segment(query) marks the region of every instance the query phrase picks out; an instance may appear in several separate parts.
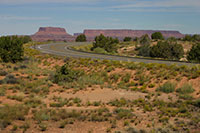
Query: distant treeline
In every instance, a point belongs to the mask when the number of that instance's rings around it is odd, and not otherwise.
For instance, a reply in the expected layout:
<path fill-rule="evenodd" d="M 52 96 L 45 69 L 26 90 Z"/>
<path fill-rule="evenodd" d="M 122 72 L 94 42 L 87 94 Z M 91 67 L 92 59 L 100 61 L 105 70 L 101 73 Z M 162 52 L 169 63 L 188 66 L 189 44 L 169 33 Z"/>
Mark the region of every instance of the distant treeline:
<path fill-rule="evenodd" d="M 141 56 L 148 57 L 152 57 L 168 59 L 173 60 L 180 60 L 183 56 L 184 58 L 184 50 L 182 45 L 177 43 L 178 39 L 171 37 L 166 40 L 165 40 L 163 36 L 160 32 L 155 32 L 157 33 L 152 34 L 151 38 L 146 34 L 139 38 L 135 38 L 132 40 L 133 39 L 129 37 L 125 37 L 124 40 L 125 42 L 130 41 L 136 41 L 139 46 L 137 46 L 136 50 L 138 51 L 138 55 Z M 105 37 L 105 36 L 101 34 L 101 35 L 96 37 L 94 42 L 93 43 L 93 48 L 92 46 L 91 50 L 98 53 L 116 53 L 117 51 L 117 45 L 119 42 L 120 41 L 116 38 L 114 39 L 111 37 Z M 192 38 L 188 40 L 188 35 L 183 38 L 178 40 L 187 41 L 194 41 L 196 42 L 193 46 L 191 50 L 187 53 L 187 60 L 191 62 L 200 62 L 200 50 L 199 35 L 194 35 L 189 37 Z M 151 43 L 151 39 L 153 39 L 157 41 L 157 44 L 152 46 Z"/>

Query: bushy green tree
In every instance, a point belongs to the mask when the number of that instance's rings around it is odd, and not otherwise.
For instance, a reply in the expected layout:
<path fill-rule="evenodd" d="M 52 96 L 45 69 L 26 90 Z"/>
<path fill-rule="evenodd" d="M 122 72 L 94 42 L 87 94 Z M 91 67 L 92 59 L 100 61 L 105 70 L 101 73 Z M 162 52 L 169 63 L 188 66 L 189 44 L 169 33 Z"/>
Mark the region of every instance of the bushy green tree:
<path fill-rule="evenodd" d="M 1 58 L 3 62 L 12 62 L 14 63 L 18 61 L 22 60 L 24 53 L 23 45 L 24 41 L 21 37 L 13 36 L 2 36 L 4 37 L 0 37 L 0 58 Z"/>
<path fill-rule="evenodd" d="M 117 52 L 117 45 L 119 42 L 119 41 L 116 37 L 116 39 L 111 38 L 113 37 L 105 37 L 102 33 L 101 35 L 96 37 L 95 40 L 94 44 L 93 42 L 93 47 L 91 48 L 92 52 L 94 49 L 100 47 L 98 48 L 102 48 L 107 52 Z"/>
<path fill-rule="evenodd" d="M 132 39 L 134 40 L 133 41 L 137 42 L 136 43 L 136 48 L 138 45 L 139 43 L 140 45 L 140 38 L 136 37 Z"/>
<path fill-rule="evenodd" d="M 86 42 L 87 40 L 86 36 L 84 34 L 82 34 L 78 36 L 77 35 L 76 42 Z"/>
<path fill-rule="evenodd" d="M 158 44 L 153 46 L 150 51 L 150 55 L 151 57 L 155 57 L 169 59 L 180 59 L 182 56 L 183 58 L 184 52 L 182 45 L 176 43 L 174 44 L 175 43 L 170 43 L 166 41 L 164 42 L 158 42 Z"/>
<path fill-rule="evenodd" d="M 187 56 L 187 59 L 190 61 L 200 62 L 200 43 L 194 45 L 193 46 L 189 52 Z"/>
<path fill-rule="evenodd" d="M 66 64 L 61 67 L 62 68 L 57 69 L 57 70 L 53 78 L 54 83 L 65 82 L 72 82 L 78 79 L 83 73 L 82 71 L 77 70 L 73 70 L 70 66 L 69 64 Z"/>
<path fill-rule="evenodd" d="M 184 50 L 182 45 L 180 44 L 174 43 L 176 44 L 171 43 L 170 45 L 171 49 L 171 57 L 168 59 L 174 59 L 178 60 L 184 56 Z"/>
<path fill-rule="evenodd" d="M 169 56 L 170 50 L 169 46 L 165 45 L 164 43 L 158 42 L 158 44 L 151 47 L 150 56 L 152 57 L 167 58 Z"/>
<path fill-rule="evenodd" d="M 166 40 L 169 42 L 176 42 L 178 40 L 174 37 L 170 37 Z"/>
<path fill-rule="evenodd" d="M 192 36 L 192 41 L 198 41 L 199 43 L 200 39 L 200 35 L 195 34 L 195 35 Z"/>
<path fill-rule="evenodd" d="M 151 48 L 149 44 L 145 44 L 147 45 L 142 45 L 142 46 L 138 48 L 138 53 L 139 51 L 138 55 L 140 56 L 149 57 L 150 56 L 150 52 Z"/>
<path fill-rule="evenodd" d="M 138 37 L 134 37 L 133 40 L 133 41 L 137 41 L 135 42 L 139 41 L 139 38 Z"/>
<path fill-rule="evenodd" d="M 21 36 L 23 37 L 19 37 L 22 39 L 23 43 L 24 44 L 32 41 L 31 37 L 29 36 Z"/>
<path fill-rule="evenodd" d="M 185 38 L 184 36 L 183 41 L 188 41 L 199 42 L 200 40 L 200 35 L 196 34 L 194 35 L 185 35 Z"/>
<path fill-rule="evenodd" d="M 184 36 L 183 41 L 192 41 L 192 36 L 190 35 L 185 35 L 185 38 Z"/>
<path fill-rule="evenodd" d="M 133 39 L 130 37 L 126 37 L 122 40 L 125 42 L 129 42 Z"/>
<path fill-rule="evenodd" d="M 147 34 L 143 35 L 140 39 L 140 44 L 142 45 L 146 45 L 151 43 L 151 40 Z"/>
<path fill-rule="evenodd" d="M 156 39 L 163 40 L 164 38 L 161 32 L 156 32 L 152 34 L 151 37 L 152 39 Z"/>

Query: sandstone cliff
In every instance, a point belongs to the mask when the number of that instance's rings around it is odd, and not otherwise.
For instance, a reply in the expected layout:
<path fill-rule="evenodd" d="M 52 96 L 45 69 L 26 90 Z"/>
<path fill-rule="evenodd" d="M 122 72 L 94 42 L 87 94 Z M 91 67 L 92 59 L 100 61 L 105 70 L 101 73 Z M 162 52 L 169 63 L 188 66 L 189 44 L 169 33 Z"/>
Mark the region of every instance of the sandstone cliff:
<path fill-rule="evenodd" d="M 153 30 L 130 30 L 122 29 L 120 30 L 84 30 L 84 34 L 86 35 L 88 40 L 94 40 L 95 37 L 101 34 L 105 35 L 106 36 L 119 38 L 121 40 L 125 37 L 140 37 L 145 34 L 148 34 L 150 36 L 155 32 L 161 32 L 164 36 L 165 38 L 172 37 L 181 38 L 185 36 L 178 31 L 169 31 Z"/>
<path fill-rule="evenodd" d="M 32 40 L 37 41 L 50 41 L 48 40 L 57 41 L 74 41 L 75 39 L 72 35 L 68 34 L 64 28 L 50 27 L 40 27 L 38 32 L 31 36 Z"/>
<path fill-rule="evenodd" d="M 122 29 L 116 30 L 118 29 L 114 29 L 112 30 L 84 30 L 84 34 L 86 35 L 88 41 L 93 41 L 95 37 L 101 34 L 105 35 L 106 36 L 117 38 L 121 40 L 123 40 L 124 37 L 132 37 L 132 38 L 136 37 L 140 37 L 145 34 L 148 34 L 150 37 L 152 33 L 157 32 L 161 32 L 164 36 L 165 38 L 172 37 L 181 38 L 185 36 L 178 31 L 173 31 L 155 30 L 132 30 Z M 35 41 L 46 41 L 50 40 L 57 41 L 74 41 L 77 36 L 81 34 L 82 33 L 75 33 L 74 36 L 68 34 L 64 28 L 48 27 L 41 27 L 38 32 L 31 36 L 31 38 Z"/>

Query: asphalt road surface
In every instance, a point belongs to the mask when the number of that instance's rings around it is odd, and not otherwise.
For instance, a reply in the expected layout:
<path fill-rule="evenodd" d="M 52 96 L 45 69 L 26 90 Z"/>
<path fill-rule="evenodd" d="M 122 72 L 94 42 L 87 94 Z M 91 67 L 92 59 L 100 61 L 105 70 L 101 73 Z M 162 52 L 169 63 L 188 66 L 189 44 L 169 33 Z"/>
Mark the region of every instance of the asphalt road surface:
<path fill-rule="evenodd" d="M 137 62 L 150 63 L 157 63 L 169 65 L 175 64 L 178 65 L 182 65 L 193 66 L 198 64 L 189 63 L 185 62 L 173 61 L 160 60 L 152 59 L 139 58 L 133 57 L 120 56 L 110 55 L 98 54 L 94 53 L 82 52 L 74 50 L 69 47 L 73 46 L 77 46 L 89 44 L 87 43 L 80 43 L 74 42 L 70 42 L 68 43 L 54 43 L 39 45 L 35 46 L 35 48 L 39 50 L 43 53 L 45 53 L 62 56 L 69 57 L 83 58 L 100 59 L 112 60 L 125 61 Z"/>

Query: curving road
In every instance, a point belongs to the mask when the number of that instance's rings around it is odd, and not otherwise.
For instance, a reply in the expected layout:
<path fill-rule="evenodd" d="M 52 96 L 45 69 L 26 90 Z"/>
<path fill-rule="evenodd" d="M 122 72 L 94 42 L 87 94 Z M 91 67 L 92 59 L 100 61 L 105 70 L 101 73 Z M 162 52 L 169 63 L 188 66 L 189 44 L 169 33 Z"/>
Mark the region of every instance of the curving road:
<path fill-rule="evenodd" d="M 160 60 L 150 59 L 141 58 L 131 57 L 120 56 L 108 55 L 92 53 L 84 52 L 77 51 L 70 48 L 72 46 L 76 46 L 85 45 L 89 43 L 78 43 L 72 42 L 70 43 L 55 43 L 40 45 L 35 46 L 35 49 L 37 49 L 41 51 L 42 53 L 46 53 L 56 55 L 70 57 L 83 58 L 100 59 L 112 60 L 127 61 L 137 62 L 150 63 L 157 63 L 169 65 L 175 64 L 178 65 L 182 65 L 193 66 L 198 64 L 189 63 L 185 62 L 173 61 Z"/>

